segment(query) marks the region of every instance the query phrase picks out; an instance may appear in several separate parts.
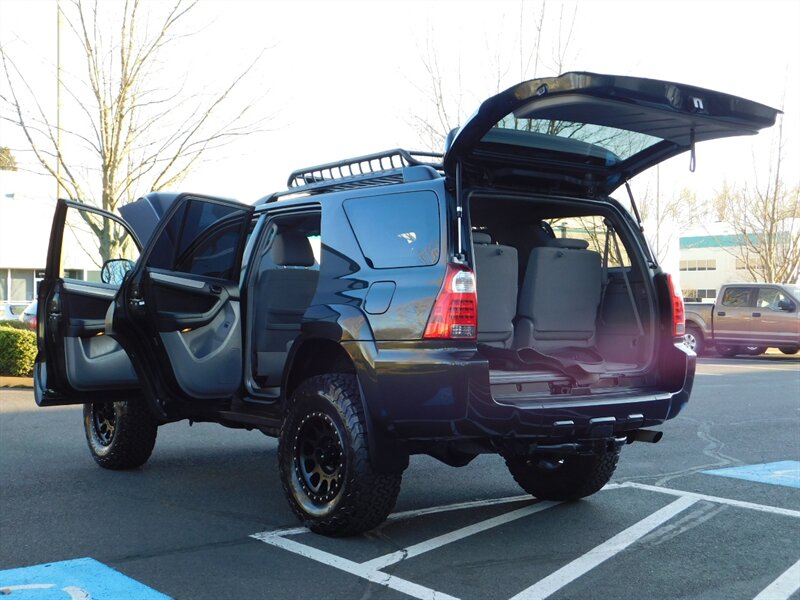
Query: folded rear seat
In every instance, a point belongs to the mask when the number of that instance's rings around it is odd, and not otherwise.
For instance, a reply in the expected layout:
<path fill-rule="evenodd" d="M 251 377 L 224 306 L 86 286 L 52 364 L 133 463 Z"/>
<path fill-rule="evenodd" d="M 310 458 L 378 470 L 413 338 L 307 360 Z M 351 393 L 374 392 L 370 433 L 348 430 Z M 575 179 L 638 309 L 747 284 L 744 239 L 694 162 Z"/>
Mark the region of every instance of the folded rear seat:
<path fill-rule="evenodd" d="M 556 355 L 566 348 L 592 348 L 595 342 L 596 322 L 602 289 L 602 269 L 600 253 L 589 250 L 586 240 L 560 238 L 550 240 L 547 246 L 537 247 L 531 251 L 519 299 L 517 319 L 514 335 L 514 348 L 533 348 L 544 354 Z M 597 354 L 586 352 L 587 357 L 595 358 Z M 574 357 L 580 361 L 580 352 Z"/>
<path fill-rule="evenodd" d="M 493 244 L 490 234 L 479 232 L 472 232 L 477 287 L 478 307 L 478 327 L 477 338 L 480 343 L 510 349 L 513 339 L 513 322 L 517 308 L 518 280 L 518 258 L 515 247 Z"/>

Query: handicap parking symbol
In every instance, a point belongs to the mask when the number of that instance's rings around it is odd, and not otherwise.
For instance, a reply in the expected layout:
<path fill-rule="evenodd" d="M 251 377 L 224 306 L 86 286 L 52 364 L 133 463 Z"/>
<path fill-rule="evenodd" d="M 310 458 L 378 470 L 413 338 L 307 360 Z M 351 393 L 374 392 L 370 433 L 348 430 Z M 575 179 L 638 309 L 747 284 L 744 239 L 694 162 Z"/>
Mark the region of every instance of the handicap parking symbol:
<path fill-rule="evenodd" d="M 81 558 L 73 560 L 43 564 L 0 571 L 0 598 L 7 597 L 14 600 L 115 600 L 121 598 L 135 598 L 139 600 L 170 600 L 169 597 L 91 558 Z"/>
<path fill-rule="evenodd" d="M 771 463 L 733 467 L 703 471 L 703 473 L 752 481 L 769 484 L 786 486 L 800 489 L 800 461 L 780 461 Z"/>

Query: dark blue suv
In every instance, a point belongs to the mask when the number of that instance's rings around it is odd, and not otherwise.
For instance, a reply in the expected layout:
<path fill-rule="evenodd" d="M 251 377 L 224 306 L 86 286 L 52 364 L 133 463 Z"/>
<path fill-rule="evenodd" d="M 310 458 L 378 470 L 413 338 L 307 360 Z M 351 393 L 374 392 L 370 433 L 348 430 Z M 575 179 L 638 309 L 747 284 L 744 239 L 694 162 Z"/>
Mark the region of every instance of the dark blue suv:
<path fill-rule="evenodd" d="M 392 509 L 409 455 L 424 452 L 452 466 L 464 466 L 480 453 L 500 453 L 521 488 L 539 498 L 566 500 L 588 496 L 608 483 L 625 443 L 659 440 L 661 432 L 648 429 L 676 416 L 690 398 L 696 357 L 683 343 L 683 308 L 680 291 L 646 246 L 628 180 L 650 166 L 687 150 L 693 154 L 696 141 L 755 132 L 774 123 L 776 110 L 740 98 L 671 82 L 572 72 L 559 77 L 524 82 L 484 102 L 472 118 L 449 137 L 443 156 L 395 150 L 298 170 L 290 175 L 288 187 L 251 205 L 193 194 L 150 194 L 122 208 L 122 219 L 77 202 L 60 201 L 55 215 L 46 275 L 39 292 L 36 400 L 42 406 L 83 402 L 86 437 L 95 461 L 111 470 L 138 467 L 150 457 L 159 424 L 185 419 L 259 430 L 279 438 L 280 473 L 289 504 L 310 530 L 329 535 L 352 535 L 380 524 Z M 61 264 L 83 251 L 95 266 L 73 278 L 62 275 Z M 636 218 L 608 194 L 624 185 Z"/>

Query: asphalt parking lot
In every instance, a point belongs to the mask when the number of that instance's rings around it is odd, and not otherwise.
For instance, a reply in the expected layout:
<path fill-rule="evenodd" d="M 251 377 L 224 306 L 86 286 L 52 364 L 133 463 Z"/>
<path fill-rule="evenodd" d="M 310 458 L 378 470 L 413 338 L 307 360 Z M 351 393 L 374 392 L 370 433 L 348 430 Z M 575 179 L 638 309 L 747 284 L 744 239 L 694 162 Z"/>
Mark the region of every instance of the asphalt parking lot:
<path fill-rule="evenodd" d="M 464 469 L 452 469 L 426 457 L 415 457 L 405 477 L 395 514 L 379 530 L 351 539 L 327 539 L 300 529 L 284 501 L 277 478 L 275 442 L 256 432 L 231 431 L 215 425 L 177 423 L 162 428 L 153 458 L 142 470 L 112 473 L 95 467 L 85 447 L 78 408 L 35 409 L 30 391 L 0 391 L 0 591 L 12 598 L 309 598 L 603 598 L 607 597 L 800 599 L 800 358 L 769 355 L 756 358 L 701 358 L 693 399 L 682 415 L 664 426 L 661 443 L 626 446 L 613 482 L 595 496 L 576 503 L 538 502 L 521 494 L 498 457 L 480 457 Z"/>

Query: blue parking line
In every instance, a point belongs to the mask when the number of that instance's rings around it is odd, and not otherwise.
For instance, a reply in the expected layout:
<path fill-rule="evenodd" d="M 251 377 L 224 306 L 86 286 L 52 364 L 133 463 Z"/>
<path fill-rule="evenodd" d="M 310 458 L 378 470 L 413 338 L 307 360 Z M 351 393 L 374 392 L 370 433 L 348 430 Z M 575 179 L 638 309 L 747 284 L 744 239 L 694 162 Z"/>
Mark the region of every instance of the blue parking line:
<path fill-rule="evenodd" d="M 702 473 L 746 480 L 774 485 L 781 485 L 800 489 L 800 461 L 780 461 L 771 463 L 726 468 L 702 471 Z"/>
<path fill-rule="evenodd" d="M 143 600 L 171 600 L 169 597 L 91 558 L 82 558 L 73 560 L 43 564 L 0 571 L 0 594 L 11 595 L 17 600 L 117 600 L 124 598 Z"/>

